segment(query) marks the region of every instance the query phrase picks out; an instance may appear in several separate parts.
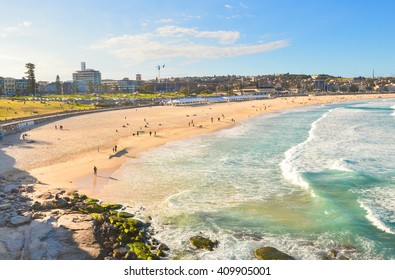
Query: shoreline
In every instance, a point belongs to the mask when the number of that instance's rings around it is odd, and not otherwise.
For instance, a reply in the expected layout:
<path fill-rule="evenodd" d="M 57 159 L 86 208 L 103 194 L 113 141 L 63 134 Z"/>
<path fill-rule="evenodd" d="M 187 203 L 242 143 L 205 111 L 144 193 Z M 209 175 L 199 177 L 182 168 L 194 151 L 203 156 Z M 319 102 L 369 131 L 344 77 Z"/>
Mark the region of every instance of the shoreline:
<path fill-rule="evenodd" d="M 9 146 L 4 149 L 5 153 L 15 161 L 15 168 L 29 173 L 40 181 L 46 183 L 42 187 L 44 192 L 47 188 L 58 187 L 76 191 L 105 200 L 101 195 L 101 190 L 107 187 L 112 179 L 111 175 L 122 166 L 127 159 L 137 157 L 141 153 L 170 142 L 185 139 L 195 135 L 215 132 L 219 130 L 232 127 L 240 121 L 263 114 L 305 106 L 363 100 L 363 99 L 394 98 L 395 94 L 388 95 L 374 94 L 370 95 L 281 97 L 274 99 L 212 104 L 197 106 L 175 107 L 171 106 L 135 108 L 111 112 L 105 112 L 75 117 L 51 123 L 35 128 L 28 132 L 29 138 L 36 141 L 32 144 L 27 144 L 20 141 L 17 137 L 13 136 L 6 140 Z M 59 131 L 52 127 L 57 124 L 63 124 L 65 130 Z M 93 176 L 93 165 L 98 166 L 98 177 Z M 115 144 L 119 147 L 116 153 L 112 150 Z M 33 155 L 27 155 L 28 150 Z"/>
<path fill-rule="evenodd" d="M 180 108 L 169 107 L 166 113 L 170 116 L 160 117 L 162 125 L 156 136 L 148 133 L 150 128 L 160 128 L 152 124 L 162 108 L 147 108 L 134 118 L 122 114 L 121 118 L 130 120 L 130 126 L 139 130 L 141 123 L 137 120 L 149 113 L 149 125 L 141 135 L 137 136 L 126 135 L 131 131 L 125 126 L 126 133 L 113 134 L 114 128 L 121 130 L 113 121 L 121 117 L 116 114 L 104 114 L 108 119 L 104 122 L 102 114 L 96 115 L 92 132 L 86 129 L 93 124 L 89 120 L 77 118 L 63 123 L 64 131 L 54 130 L 54 123 L 36 127 L 28 133 L 28 139 L 34 141 L 28 143 L 15 136 L 7 139 L 0 150 L 0 171 L 4 171 L 4 163 L 14 167 L 8 174 L 1 172 L 0 181 L 0 190 L 8 203 L 0 205 L 7 213 L 0 216 L 0 229 L 3 237 L 2 242 L 7 242 L 9 248 L 21 244 L 20 240 L 28 240 L 16 252 L 4 251 L 0 258 L 40 259 L 47 258 L 46 250 L 33 250 L 36 240 L 48 239 L 57 244 L 61 249 L 55 259 L 70 258 L 69 252 L 73 252 L 72 259 L 86 259 L 117 258 L 135 258 L 133 254 L 120 255 L 120 252 L 133 252 L 134 248 L 109 246 L 108 251 L 93 238 L 97 228 L 92 227 L 98 214 L 90 215 L 74 211 L 70 208 L 74 202 L 68 203 L 75 191 L 96 201 L 98 205 L 122 204 L 127 212 L 131 213 L 139 220 L 158 229 L 156 238 L 143 241 L 149 245 L 157 238 L 168 245 L 175 245 L 163 236 L 171 233 L 164 231 L 161 236 L 161 218 L 151 211 L 161 204 L 155 199 L 170 195 L 170 190 L 161 191 L 155 187 L 150 189 L 141 187 L 132 192 L 133 197 L 112 189 L 112 184 L 120 174 L 117 170 L 129 159 L 140 158 L 140 154 L 172 141 L 182 141 L 194 136 L 209 134 L 215 131 L 229 128 L 249 118 L 268 113 L 298 111 L 297 107 L 316 105 L 312 108 L 325 108 L 324 104 L 342 104 L 346 106 L 360 101 L 365 102 L 370 100 L 363 96 L 359 98 L 332 100 L 312 99 L 307 101 L 299 98 L 282 98 L 265 103 L 268 110 L 264 110 L 262 101 L 236 104 L 236 106 L 204 106 Z M 317 259 L 350 259 L 348 251 L 356 248 L 353 244 L 328 247 L 329 252 L 337 251 L 336 255 L 329 253 L 318 254 Z M 70 240 L 68 244 L 51 236 L 39 236 L 46 228 L 62 231 L 59 236 L 67 235 Z M 209 233 L 191 237 L 183 236 L 183 241 L 189 241 L 194 246 L 191 238 L 214 238 Z M 138 200 L 149 194 L 156 200 L 151 204 L 146 200 Z M 172 256 L 158 250 L 152 253 L 165 258 Z M 100 167 L 97 176 L 93 176 L 93 164 Z M 190 121 L 193 116 L 195 126 L 189 126 L 184 120 Z M 26 193 L 26 203 L 21 202 L 21 193 Z M 13 217 L 11 211 L 18 208 L 18 216 Z M 274 244 L 292 256 L 293 252 Z M 254 257 L 259 259 L 256 253 L 260 246 L 254 247 Z M 213 115 L 218 115 L 219 120 L 210 121 Z M 35 168 L 29 169 L 20 168 L 29 164 Z M 186 112 L 196 113 L 196 115 L 184 116 Z M 97 121 L 100 121 L 101 129 L 97 129 Z M 283 212 L 288 217 L 293 217 L 289 212 Z M 123 198 L 133 199 L 128 203 Z M 116 143 L 118 150 L 112 151 Z M 239 120 L 231 121 L 236 115 Z M 220 112 L 225 112 L 224 117 L 220 116 Z M 64 154 L 71 150 L 70 156 Z M 75 144 L 69 150 L 70 143 Z M 122 113 L 136 113 L 126 111 Z M 176 246 L 175 252 L 180 249 Z M 389 98 L 383 100 L 395 100 Z"/>

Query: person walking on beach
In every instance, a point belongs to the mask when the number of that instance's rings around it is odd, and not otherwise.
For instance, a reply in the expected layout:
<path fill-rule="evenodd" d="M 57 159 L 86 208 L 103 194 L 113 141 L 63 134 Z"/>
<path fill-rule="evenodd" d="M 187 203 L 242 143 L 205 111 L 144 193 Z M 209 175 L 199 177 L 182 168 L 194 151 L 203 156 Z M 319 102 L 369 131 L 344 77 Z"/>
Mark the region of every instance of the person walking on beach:
<path fill-rule="evenodd" d="M 97 167 L 95 165 L 93 168 L 94 172 L 95 177 L 97 174 Z"/>

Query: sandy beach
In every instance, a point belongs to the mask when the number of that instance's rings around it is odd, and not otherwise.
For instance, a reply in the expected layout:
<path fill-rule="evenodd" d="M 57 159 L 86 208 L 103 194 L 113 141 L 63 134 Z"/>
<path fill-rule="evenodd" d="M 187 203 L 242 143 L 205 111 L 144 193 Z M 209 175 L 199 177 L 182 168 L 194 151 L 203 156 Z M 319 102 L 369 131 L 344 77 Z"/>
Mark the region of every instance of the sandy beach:
<path fill-rule="evenodd" d="M 12 135 L 5 138 L 3 143 L 0 166 L 0 173 L 12 173 L 16 174 L 21 171 L 27 172 L 38 180 L 43 183 L 42 188 L 50 188 L 57 187 L 75 190 L 105 200 L 100 191 L 112 179 L 111 174 L 124 163 L 127 158 L 137 157 L 140 153 L 164 144 L 170 141 L 185 139 L 197 134 L 208 133 L 236 125 L 240 121 L 262 114 L 295 107 L 337 102 L 342 102 L 372 98 L 394 98 L 395 94 L 371 94 L 365 95 L 286 97 L 267 100 L 212 104 L 201 106 L 162 106 L 112 111 L 68 118 L 36 127 L 27 132 L 27 141 L 23 141 L 20 134 Z M 93 176 L 93 166 L 98 167 L 98 177 Z"/>

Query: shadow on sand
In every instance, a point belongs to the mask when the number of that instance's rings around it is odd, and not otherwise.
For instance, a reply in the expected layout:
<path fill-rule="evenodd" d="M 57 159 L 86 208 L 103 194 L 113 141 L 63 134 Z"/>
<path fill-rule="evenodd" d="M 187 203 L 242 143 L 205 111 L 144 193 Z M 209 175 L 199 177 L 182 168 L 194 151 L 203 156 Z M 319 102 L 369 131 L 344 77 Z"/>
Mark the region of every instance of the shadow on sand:
<path fill-rule="evenodd" d="M 124 149 L 122 150 L 121 150 L 117 152 L 116 153 L 109 156 L 109 159 L 111 159 L 115 157 L 116 157 L 118 158 L 123 156 L 129 153 L 126 151 L 128 150 Z"/>

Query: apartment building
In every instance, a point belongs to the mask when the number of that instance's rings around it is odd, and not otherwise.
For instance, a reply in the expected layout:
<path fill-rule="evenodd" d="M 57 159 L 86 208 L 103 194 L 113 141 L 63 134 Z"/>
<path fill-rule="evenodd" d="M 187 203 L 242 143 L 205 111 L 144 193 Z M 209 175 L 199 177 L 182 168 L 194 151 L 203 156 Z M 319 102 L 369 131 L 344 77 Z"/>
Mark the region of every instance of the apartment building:
<path fill-rule="evenodd" d="M 85 92 L 93 90 L 94 91 L 98 91 L 101 87 L 101 72 L 93 69 L 86 69 L 86 65 L 84 61 L 81 64 L 81 70 L 77 71 L 76 72 L 72 74 L 73 82 L 77 84 L 78 86 L 78 91 L 81 92 Z"/>

